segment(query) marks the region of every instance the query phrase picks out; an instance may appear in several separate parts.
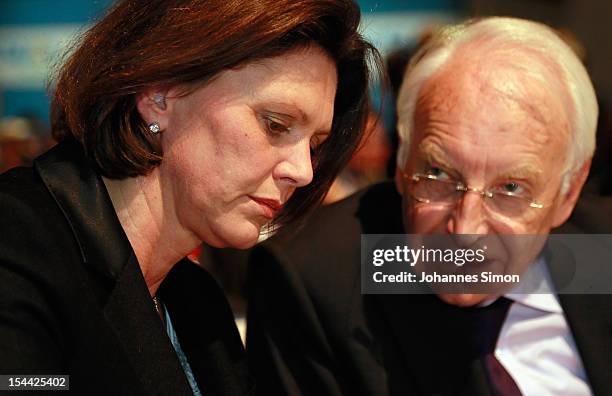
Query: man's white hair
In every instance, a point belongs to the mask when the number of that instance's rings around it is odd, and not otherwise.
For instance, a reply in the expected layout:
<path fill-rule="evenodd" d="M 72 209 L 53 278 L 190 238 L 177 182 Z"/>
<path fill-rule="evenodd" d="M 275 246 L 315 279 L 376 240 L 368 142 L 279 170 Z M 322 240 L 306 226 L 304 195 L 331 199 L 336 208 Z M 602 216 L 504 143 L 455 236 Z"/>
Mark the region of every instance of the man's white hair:
<path fill-rule="evenodd" d="M 397 127 L 400 141 L 397 160 L 399 168 L 404 170 L 410 150 L 410 143 L 414 128 L 414 117 L 415 107 L 424 83 L 454 57 L 459 56 L 463 47 L 467 45 L 484 55 L 497 51 L 503 51 L 502 55 L 512 66 L 526 62 L 520 70 L 541 81 L 551 81 L 551 76 L 544 75 L 546 70 L 550 71 L 552 62 L 553 72 L 566 93 L 551 93 L 569 96 L 570 101 L 564 101 L 567 108 L 566 114 L 570 123 L 568 150 L 561 192 L 567 191 L 573 173 L 592 157 L 595 149 L 595 136 L 598 112 L 598 107 L 595 92 L 587 72 L 583 65 L 571 48 L 548 26 L 531 21 L 502 17 L 489 17 L 482 19 L 469 21 L 463 24 L 447 26 L 434 35 L 415 55 L 407 67 L 397 101 L 398 123 Z"/>

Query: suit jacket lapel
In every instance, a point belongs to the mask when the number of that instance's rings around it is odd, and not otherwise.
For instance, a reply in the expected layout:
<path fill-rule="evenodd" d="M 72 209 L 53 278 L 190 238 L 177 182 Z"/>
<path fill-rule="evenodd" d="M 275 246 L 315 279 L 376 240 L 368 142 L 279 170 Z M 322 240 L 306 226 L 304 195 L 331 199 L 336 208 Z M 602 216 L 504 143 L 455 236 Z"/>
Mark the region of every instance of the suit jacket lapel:
<path fill-rule="evenodd" d="M 585 368 L 590 385 L 596 395 L 606 394 L 609 390 L 612 378 L 612 295 L 571 295 L 559 295 L 559 298 Z"/>
<path fill-rule="evenodd" d="M 153 395 L 193 395 L 177 356 L 165 330 L 164 326 L 155 309 L 135 257 L 132 255 L 124 267 L 104 309 L 105 316 L 121 342 L 126 356 L 147 393 Z"/>
<path fill-rule="evenodd" d="M 120 224 L 101 178 L 91 169 L 78 144 L 71 140 L 67 140 L 57 145 L 35 161 L 35 168 L 41 177 L 45 185 L 63 213 L 72 230 L 76 242 L 80 249 L 83 261 L 88 267 L 93 269 L 112 283 L 120 274 L 124 265 L 132 252 L 131 246 Z"/>
<path fill-rule="evenodd" d="M 214 279 L 204 270 L 188 260 L 183 260 L 174 267 L 162 284 L 159 291 L 171 317 L 180 343 L 202 392 L 206 394 L 219 395 L 246 395 L 254 392 L 254 382 L 248 373 L 246 355 L 229 306 L 221 290 Z"/>
<path fill-rule="evenodd" d="M 559 299 L 585 369 L 590 384 L 595 394 L 603 394 L 609 390 L 609 386 L 612 380 L 612 296 L 600 294 L 558 294 Z M 576 261 L 579 252 L 574 252 L 557 241 L 553 244 L 549 243 L 546 250 L 546 260 L 555 288 L 560 290 L 571 281 L 577 266 L 588 266 L 593 263 Z M 560 228 L 556 233 L 577 232 L 568 225 Z"/>
<path fill-rule="evenodd" d="M 35 160 L 35 168 L 72 229 L 75 241 L 80 250 L 84 265 L 101 277 L 105 286 L 99 289 L 93 288 L 104 314 L 122 346 L 135 374 L 149 394 L 192 394 L 179 362 L 154 307 L 134 253 L 116 215 L 102 180 L 90 167 L 77 142 L 68 139 Z"/>

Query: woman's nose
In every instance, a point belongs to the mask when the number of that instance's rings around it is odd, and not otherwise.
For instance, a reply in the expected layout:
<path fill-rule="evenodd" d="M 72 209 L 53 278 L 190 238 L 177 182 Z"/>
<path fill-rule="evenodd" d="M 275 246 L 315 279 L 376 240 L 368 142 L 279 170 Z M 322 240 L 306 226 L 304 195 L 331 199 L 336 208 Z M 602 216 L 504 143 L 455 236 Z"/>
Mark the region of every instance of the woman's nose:
<path fill-rule="evenodd" d="M 296 144 L 286 148 L 287 149 L 283 154 L 283 159 L 278 165 L 276 171 L 276 177 L 283 180 L 289 181 L 294 187 L 301 187 L 310 183 L 313 178 L 313 172 L 311 156 L 310 142 L 308 140 L 304 140 Z"/>

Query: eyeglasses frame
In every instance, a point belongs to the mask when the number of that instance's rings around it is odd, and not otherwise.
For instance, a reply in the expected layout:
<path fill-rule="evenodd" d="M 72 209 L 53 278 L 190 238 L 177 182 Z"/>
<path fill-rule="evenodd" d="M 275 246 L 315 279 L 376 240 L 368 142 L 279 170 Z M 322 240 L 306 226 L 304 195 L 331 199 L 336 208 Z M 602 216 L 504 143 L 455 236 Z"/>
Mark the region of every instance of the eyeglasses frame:
<path fill-rule="evenodd" d="M 492 198 L 496 194 L 504 195 L 528 201 L 529 207 L 537 209 L 542 209 L 551 205 L 549 204 L 542 204 L 537 202 L 531 198 L 524 197 L 510 192 L 493 192 L 488 189 L 482 189 L 471 187 L 462 182 L 454 180 L 448 180 L 440 179 L 434 175 L 430 175 L 417 172 L 411 175 L 403 173 L 403 177 L 411 182 L 417 182 L 422 178 L 456 185 L 456 191 L 466 193 L 474 193 L 487 198 Z M 417 197 L 412 194 L 410 195 L 419 202 L 426 203 L 433 203 L 429 200 Z"/>

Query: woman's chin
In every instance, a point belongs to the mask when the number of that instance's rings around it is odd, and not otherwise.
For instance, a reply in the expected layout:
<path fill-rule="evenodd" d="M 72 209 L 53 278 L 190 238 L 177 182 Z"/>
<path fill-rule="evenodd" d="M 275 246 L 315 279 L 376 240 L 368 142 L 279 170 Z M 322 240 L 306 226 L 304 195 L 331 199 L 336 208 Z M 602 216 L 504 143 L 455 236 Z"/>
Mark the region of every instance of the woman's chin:
<path fill-rule="evenodd" d="M 259 241 L 261 225 L 248 222 L 246 224 L 238 225 L 219 230 L 216 234 L 214 238 L 203 238 L 204 243 L 216 248 L 224 248 L 247 249 L 255 245 Z"/>
<path fill-rule="evenodd" d="M 230 247 L 236 249 L 247 249 L 253 247 L 258 241 L 258 237 L 254 237 L 256 238 L 244 238 L 238 241 L 227 247 Z"/>

